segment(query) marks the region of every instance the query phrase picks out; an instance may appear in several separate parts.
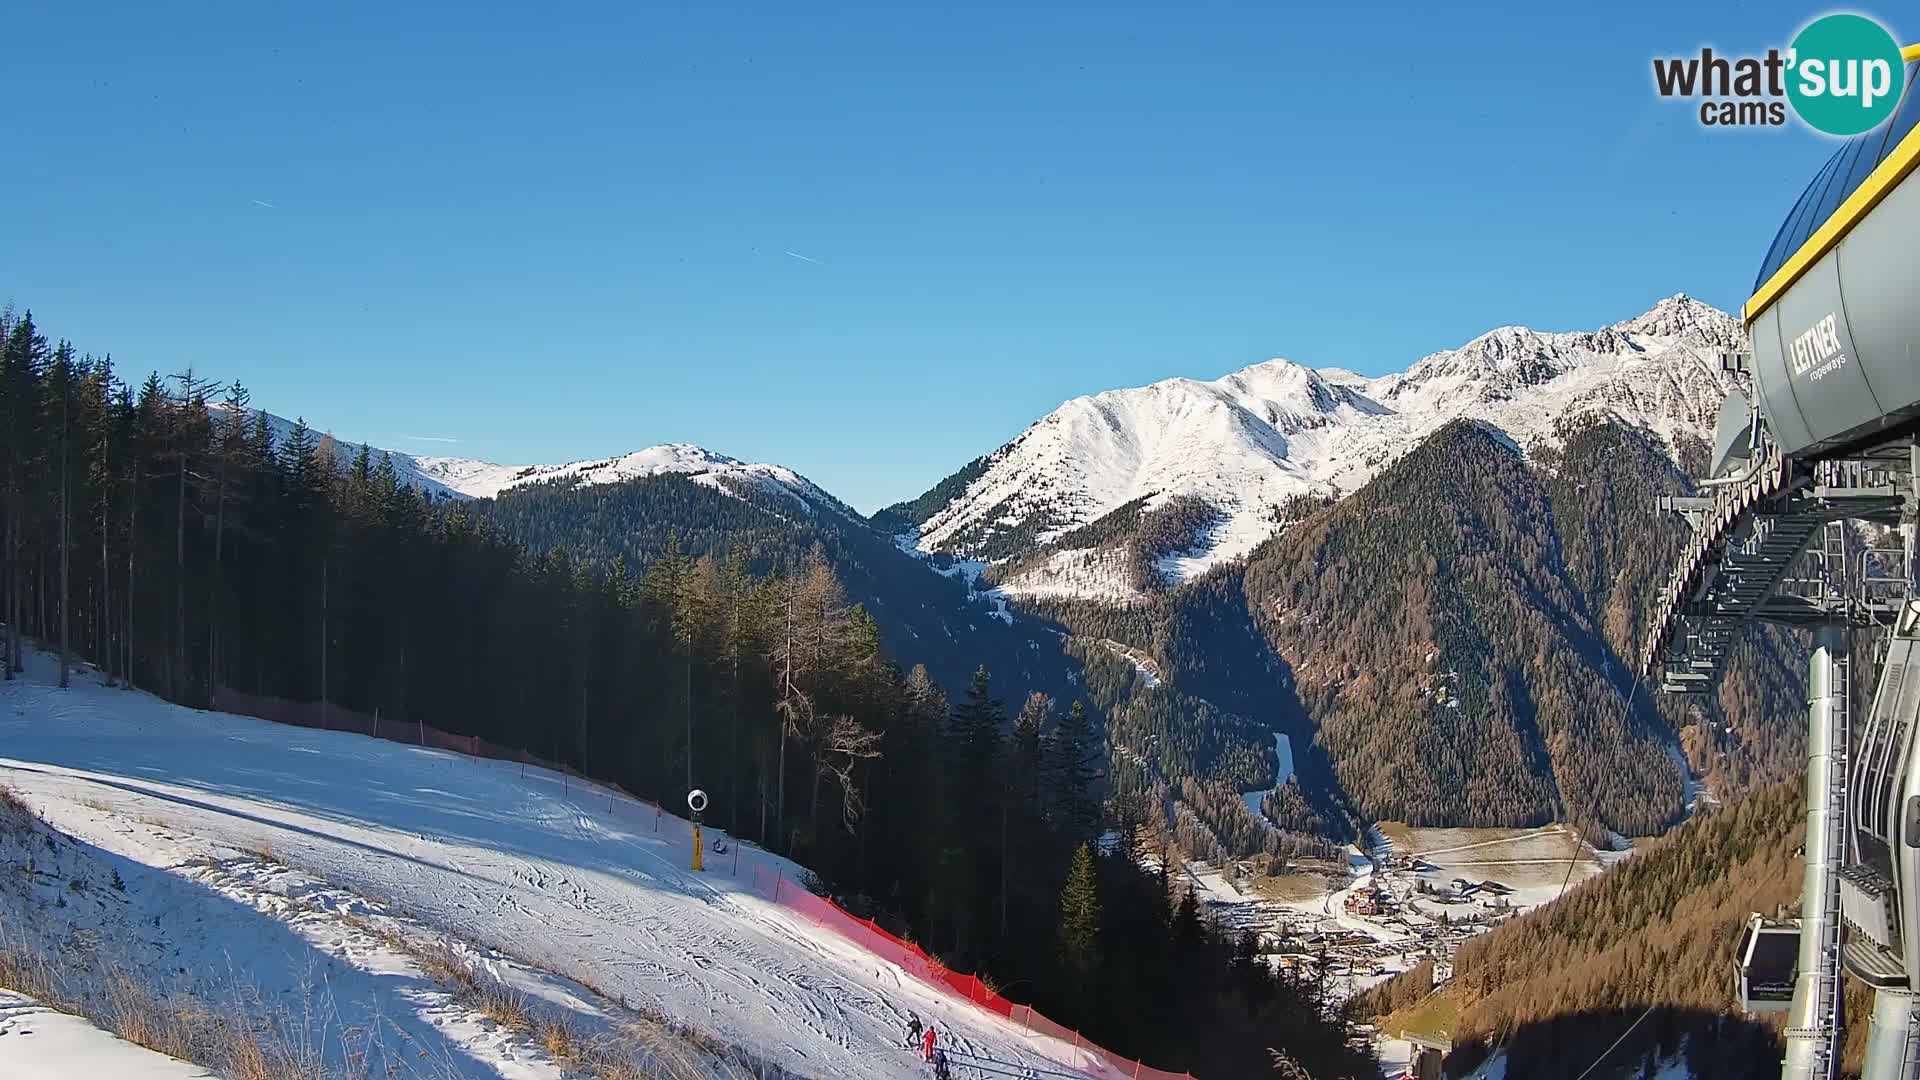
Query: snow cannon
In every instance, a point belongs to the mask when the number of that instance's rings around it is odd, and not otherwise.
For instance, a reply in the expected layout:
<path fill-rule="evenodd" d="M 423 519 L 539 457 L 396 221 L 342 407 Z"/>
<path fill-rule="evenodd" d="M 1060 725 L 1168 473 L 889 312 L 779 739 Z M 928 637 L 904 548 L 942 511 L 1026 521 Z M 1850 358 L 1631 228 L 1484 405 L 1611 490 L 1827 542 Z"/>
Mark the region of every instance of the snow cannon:
<path fill-rule="evenodd" d="M 696 872 L 704 872 L 704 867 L 701 816 L 709 804 L 708 797 L 704 790 L 695 788 L 687 794 L 687 803 L 692 815 L 691 869 Z"/>

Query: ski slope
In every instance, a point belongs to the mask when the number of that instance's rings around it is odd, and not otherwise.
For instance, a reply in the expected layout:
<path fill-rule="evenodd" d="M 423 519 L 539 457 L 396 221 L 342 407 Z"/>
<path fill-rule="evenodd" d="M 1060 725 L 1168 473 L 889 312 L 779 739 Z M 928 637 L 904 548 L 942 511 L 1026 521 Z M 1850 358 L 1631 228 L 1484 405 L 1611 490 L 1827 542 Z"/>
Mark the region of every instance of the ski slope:
<path fill-rule="evenodd" d="M 52 686 L 52 660 L 35 655 L 25 678 L 0 687 L 0 778 L 51 825 L 90 846 L 217 893 L 233 912 L 295 920 L 312 905 L 274 905 L 272 874 L 292 876 L 277 891 L 332 892 L 327 908 L 362 904 L 456 936 L 518 968 L 529 993 L 541 998 L 591 997 L 651 1009 L 804 1077 L 879 1078 L 928 1074 L 900 1045 L 909 1011 L 937 1026 L 949 1046 L 1053 1079 L 1101 1075 L 1069 1045 L 1024 1030 L 935 989 L 752 892 L 754 874 L 781 874 L 791 889 L 798 867 L 746 845 L 710 860 L 708 874 L 688 870 L 690 826 L 656 808 L 533 769 L 346 734 L 309 730 L 173 706 L 140 692 L 107 688 L 87 671 L 64 693 Z M 370 995 L 405 1013 L 406 996 L 381 987 L 377 963 L 351 948 L 325 949 L 295 935 L 282 943 L 293 966 L 303 945 L 340 970 L 341 993 Z M 525 1055 L 474 1047 L 477 1037 L 451 1040 L 441 1054 L 465 1063 L 457 1075 L 555 1075 Z M 196 854 L 241 868 L 242 881 L 216 881 Z M 276 870 L 232 858 L 235 852 L 270 851 Z"/>

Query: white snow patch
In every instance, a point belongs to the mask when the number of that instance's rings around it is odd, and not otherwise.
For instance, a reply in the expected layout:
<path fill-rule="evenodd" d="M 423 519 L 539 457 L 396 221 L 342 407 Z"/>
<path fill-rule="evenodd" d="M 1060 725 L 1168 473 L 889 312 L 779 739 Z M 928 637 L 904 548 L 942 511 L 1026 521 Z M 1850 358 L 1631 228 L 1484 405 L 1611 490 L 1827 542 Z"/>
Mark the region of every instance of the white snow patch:
<path fill-rule="evenodd" d="M 1652 1080 L 1692 1080 L 1692 1074 L 1688 1068 L 1683 1045 L 1681 1052 L 1658 1064 L 1657 1069 L 1653 1074 Z"/>
<path fill-rule="evenodd" d="M 1683 803 L 1688 813 L 1692 814 L 1704 807 L 1711 808 L 1719 805 L 1719 800 L 1705 783 L 1694 774 L 1686 757 L 1677 742 L 1667 743 L 1667 752 L 1680 770 L 1683 780 Z"/>
<path fill-rule="evenodd" d="M 0 988 L 0 1057 L 9 1080 L 70 1080 L 75 1077 L 112 1077 L 116 1080 L 199 1080 L 213 1076 L 203 1069 L 125 1041 L 82 1018 L 51 1010 L 31 998 Z"/>
<path fill-rule="evenodd" d="M 1146 688 L 1157 688 L 1161 682 L 1160 674 L 1154 661 L 1140 651 L 1115 640 L 1103 638 L 1096 642 L 1114 655 L 1128 662 L 1136 671 Z"/>
<path fill-rule="evenodd" d="M 1116 603 L 1128 603 L 1142 599 L 1145 595 L 1130 583 L 1125 553 L 1117 549 L 1061 549 L 1051 553 L 1037 564 L 1002 577 L 1000 589 L 1016 598 L 1037 598 L 1058 597 L 1098 599 Z"/>
<path fill-rule="evenodd" d="M 902 533 L 894 537 L 895 546 L 904 553 L 921 560 L 934 572 L 942 576 L 962 580 L 968 589 L 967 600 L 984 602 L 988 607 L 988 617 L 999 619 L 1009 626 L 1015 621 L 1010 606 L 1011 595 L 1003 589 L 995 587 L 980 588 L 980 579 L 988 564 L 979 560 L 941 559 L 948 564 L 943 566 L 927 553 L 915 547 L 915 533 Z"/>

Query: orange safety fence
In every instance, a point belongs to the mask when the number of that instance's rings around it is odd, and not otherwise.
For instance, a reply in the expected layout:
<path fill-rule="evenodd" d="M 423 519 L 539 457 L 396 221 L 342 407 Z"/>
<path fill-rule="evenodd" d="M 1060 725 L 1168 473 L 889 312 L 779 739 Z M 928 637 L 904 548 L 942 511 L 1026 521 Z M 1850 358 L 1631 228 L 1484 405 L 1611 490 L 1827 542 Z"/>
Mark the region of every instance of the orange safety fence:
<path fill-rule="evenodd" d="M 1156 1069 L 1092 1043 L 1075 1030 L 1048 1019 L 1028 1005 L 1013 1003 L 974 975 L 953 971 L 916 945 L 889 932 L 872 921 L 852 915 L 828 897 L 820 896 L 771 868 L 755 868 L 752 888 L 779 906 L 833 932 L 869 952 L 896 965 L 930 985 L 991 1012 L 1032 1033 L 1056 1040 L 1078 1052 L 1063 1065 L 1098 1076 L 1134 1080 L 1194 1080 L 1189 1073 Z"/>
<path fill-rule="evenodd" d="M 377 712 L 371 715 L 326 702 L 300 701 L 251 694 L 224 686 L 217 686 L 208 707 L 221 711 L 293 726 L 347 732 L 457 753 L 471 757 L 513 762 L 580 779 L 582 774 L 572 767 L 540 757 L 521 749 L 504 746 L 477 736 L 455 734 L 423 723 L 382 718 Z M 601 787 L 626 792 L 608 781 L 596 781 Z"/>

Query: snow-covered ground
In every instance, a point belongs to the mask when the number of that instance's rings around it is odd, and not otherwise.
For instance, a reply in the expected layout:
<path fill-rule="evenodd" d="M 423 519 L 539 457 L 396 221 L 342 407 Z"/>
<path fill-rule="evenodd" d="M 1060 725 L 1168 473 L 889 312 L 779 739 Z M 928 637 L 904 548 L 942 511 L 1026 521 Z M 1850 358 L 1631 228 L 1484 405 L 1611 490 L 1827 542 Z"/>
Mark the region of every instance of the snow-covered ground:
<path fill-rule="evenodd" d="M 1162 683 L 1157 664 L 1152 658 L 1139 650 L 1112 639 L 1102 638 L 1094 642 L 1133 667 L 1145 688 L 1156 688 Z"/>
<path fill-rule="evenodd" d="M 23 995 L 0 989 L 0 1066 L 9 1080 L 70 1080 L 77 1077 L 111 1077 L 117 1080 L 199 1080 L 213 1076 L 203 1069 L 131 1044 L 79 1017 L 52 1010 Z"/>
<path fill-rule="evenodd" d="M 262 840 L 258 851 L 237 850 L 231 842 L 207 842 L 183 830 L 173 813 L 151 806 L 136 815 L 110 795 L 88 796 L 76 803 L 49 794 L 47 786 L 20 783 L 21 800 L 45 820 L 28 832 L 10 828 L 0 839 L 0 862 L 26 872 L 0 890 L 0 946 L 49 962 L 57 1000 L 86 1002 L 93 1014 L 127 1021 L 184 992 L 213 1013 L 248 1017 L 277 1056 L 344 1076 L 367 1064 L 387 1075 L 445 1080 L 484 1076 L 558 1080 L 564 1069 L 523 1034 L 506 1030 L 428 975 L 419 958 L 430 953 L 455 958 L 589 1038 L 607 1034 L 614 1017 L 591 991 L 497 953 L 476 949 L 373 900 L 290 868 Z M 68 1037 L 134 1060 L 134 1050 L 76 1018 L 59 1024 Z M 163 1061 L 147 1061 L 156 1076 L 180 1075 Z M 206 1047 L 228 1045 L 224 1038 L 187 1040 Z M 97 1075 L 72 1064 L 65 1076 Z M 22 1035 L 27 1026 L 8 1022 L 6 1029 Z M 22 778 L 0 771 L 0 783 Z"/>
<path fill-rule="evenodd" d="M 1123 604 L 1142 600 L 1146 595 L 1130 582 L 1127 554 L 1119 548 L 1058 550 L 1008 578 L 1000 587 L 1009 594 L 1024 599 L 1069 598 L 1093 599 Z"/>
<path fill-rule="evenodd" d="M 1380 1075 L 1387 1080 L 1398 1080 L 1408 1074 L 1408 1065 L 1412 1061 L 1415 1048 L 1411 1042 L 1403 1039 L 1387 1037 L 1377 1037 L 1374 1042 L 1376 1052 L 1380 1065 Z"/>
<path fill-rule="evenodd" d="M 915 546 L 915 533 L 905 533 L 894 536 L 894 544 L 902 553 L 925 562 L 932 571 L 944 577 L 960 580 L 968 587 L 968 601 L 983 603 L 987 608 L 987 615 L 1012 625 L 1015 618 L 1009 606 L 1009 593 L 991 586 L 983 588 L 980 580 L 987 567 L 983 561 L 943 558 L 936 560 Z"/>
<path fill-rule="evenodd" d="M 377 931 L 443 937 L 529 997 L 586 1025 L 618 1021 L 625 1004 L 650 1010 L 807 1077 L 880 1078 L 923 1072 L 898 1045 L 909 1011 L 934 1022 L 955 1047 L 1057 1077 L 1099 1075 L 1070 1046 L 1032 1034 L 942 993 L 753 892 L 754 873 L 796 876 L 795 866 L 744 844 L 691 873 L 688 824 L 647 805 L 534 770 L 342 733 L 314 731 L 172 706 L 141 693 L 106 688 L 84 671 L 69 692 L 53 688 L 48 657 L 34 656 L 27 677 L 0 687 L 0 779 L 50 824 L 123 869 L 132 910 L 129 949 L 178 953 L 182 979 L 213 980 L 240 970 L 263 991 L 288 999 L 320 983 L 344 1026 L 385 1027 L 466 1076 L 553 1076 L 553 1062 L 462 1011 Z"/>
<path fill-rule="evenodd" d="M 1669 755 L 1675 762 L 1683 778 L 1683 804 L 1690 815 L 1703 809 L 1716 808 L 1719 804 L 1719 799 L 1702 779 L 1695 775 L 1684 753 L 1676 743 L 1670 743 L 1667 748 Z"/>
<path fill-rule="evenodd" d="M 1598 852 L 1559 824 L 1529 829 L 1419 828 L 1394 830 L 1399 840 L 1389 841 L 1390 849 L 1418 859 L 1432 869 L 1394 872 L 1398 878 L 1423 881 L 1437 890 L 1449 890 L 1455 877 L 1475 881 L 1494 880 L 1513 890 L 1505 899 L 1514 909 L 1523 910 L 1544 904 L 1631 854 L 1629 850 Z"/>

